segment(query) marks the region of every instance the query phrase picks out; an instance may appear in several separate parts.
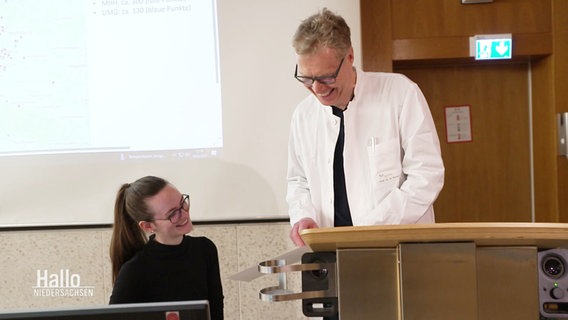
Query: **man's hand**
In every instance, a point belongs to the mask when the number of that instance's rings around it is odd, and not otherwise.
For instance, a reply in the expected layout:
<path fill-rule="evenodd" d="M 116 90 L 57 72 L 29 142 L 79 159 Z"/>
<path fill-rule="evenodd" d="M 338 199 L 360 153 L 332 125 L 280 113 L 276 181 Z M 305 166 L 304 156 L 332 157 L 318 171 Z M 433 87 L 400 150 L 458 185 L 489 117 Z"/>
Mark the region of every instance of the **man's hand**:
<path fill-rule="evenodd" d="M 304 230 L 305 229 L 318 228 L 317 224 L 313 219 L 309 218 L 303 218 L 294 224 L 290 232 L 290 239 L 299 247 L 305 246 L 305 244 L 300 235 L 300 231 Z"/>

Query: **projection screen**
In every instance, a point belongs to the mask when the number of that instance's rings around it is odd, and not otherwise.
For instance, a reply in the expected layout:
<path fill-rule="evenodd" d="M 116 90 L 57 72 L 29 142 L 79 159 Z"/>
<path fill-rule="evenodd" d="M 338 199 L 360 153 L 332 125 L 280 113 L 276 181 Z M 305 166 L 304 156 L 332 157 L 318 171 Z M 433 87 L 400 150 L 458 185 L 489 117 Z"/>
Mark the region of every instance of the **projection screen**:
<path fill-rule="evenodd" d="M 359 3 L 349 0 L 320 1 L 204 0 L 8 0 L 0 3 L 0 169 L 0 227 L 98 225 L 112 223 L 115 194 L 121 184 L 149 174 L 163 177 L 191 196 L 191 216 L 194 221 L 225 221 L 286 219 L 286 154 L 290 116 L 296 104 L 309 93 L 293 79 L 295 60 L 290 39 L 302 19 L 324 7 L 343 15 L 351 26 L 357 65 L 360 60 Z"/>

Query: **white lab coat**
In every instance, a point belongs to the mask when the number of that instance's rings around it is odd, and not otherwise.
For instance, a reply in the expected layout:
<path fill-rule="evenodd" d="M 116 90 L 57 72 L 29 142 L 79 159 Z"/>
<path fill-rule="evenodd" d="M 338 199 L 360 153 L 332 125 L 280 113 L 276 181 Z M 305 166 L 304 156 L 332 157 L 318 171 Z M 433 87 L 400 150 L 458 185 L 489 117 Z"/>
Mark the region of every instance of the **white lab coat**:
<path fill-rule="evenodd" d="M 432 205 L 443 187 L 444 169 L 437 132 L 427 103 L 418 86 L 403 75 L 390 73 L 368 73 L 357 70 L 357 80 L 353 98 L 344 114 L 345 139 L 344 152 L 344 162 L 347 196 L 354 225 L 369 225 L 435 223 Z M 311 94 L 298 105 L 292 117 L 290 132 L 287 178 L 288 182 L 287 198 L 291 225 L 305 217 L 313 218 L 320 227 L 333 227 L 334 205 L 333 170 L 334 152 L 341 119 L 333 115 L 331 107 L 323 105 Z"/>

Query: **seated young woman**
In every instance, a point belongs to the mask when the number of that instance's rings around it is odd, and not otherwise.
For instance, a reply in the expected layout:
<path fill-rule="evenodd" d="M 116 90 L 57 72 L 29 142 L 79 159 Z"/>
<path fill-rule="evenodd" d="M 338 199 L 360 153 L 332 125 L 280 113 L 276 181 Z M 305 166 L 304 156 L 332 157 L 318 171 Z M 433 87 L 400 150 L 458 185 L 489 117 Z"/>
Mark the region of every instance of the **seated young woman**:
<path fill-rule="evenodd" d="M 109 304 L 197 300 L 209 300 L 212 320 L 223 319 L 223 295 L 217 248 L 211 240 L 205 237 L 195 237 L 187 235 L 193 228 L 190 216 L 190 195 L 180 193 L 176 187 L 164 179 L 153 176 L 147 176 L 130 183 L 123 184 L 117 193 L 115 202 L 113 231 L 110 247 L 110 255 L 112 264 L 113 288 Z"/>

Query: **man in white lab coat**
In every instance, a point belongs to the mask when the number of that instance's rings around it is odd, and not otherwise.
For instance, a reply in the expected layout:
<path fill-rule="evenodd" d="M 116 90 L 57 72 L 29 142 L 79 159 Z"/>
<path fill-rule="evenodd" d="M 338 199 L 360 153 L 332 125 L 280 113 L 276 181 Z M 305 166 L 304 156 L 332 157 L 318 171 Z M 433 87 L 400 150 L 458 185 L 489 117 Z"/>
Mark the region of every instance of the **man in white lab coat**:
<path fill-rule="evenodd" d="M 295 77 L 312 93 L 297 105 L 293 115 L 290 130 L 287 179 L 288 183 L 287 199 L 292 227 L 290 238 L 299 246 L 305 245 L 298 232 L 308 228 L 360 225 L 435 223 L 433 204 L 443 187 L 444 169 L 437 132 L 426 100 L 416 84 L 401 74 L 364 72 L 355 68 L 349 28 L 344 19 L 328 10 L 324 9 L 302 22 L 294 35 L 293 44 L 297 57 Z"/>

